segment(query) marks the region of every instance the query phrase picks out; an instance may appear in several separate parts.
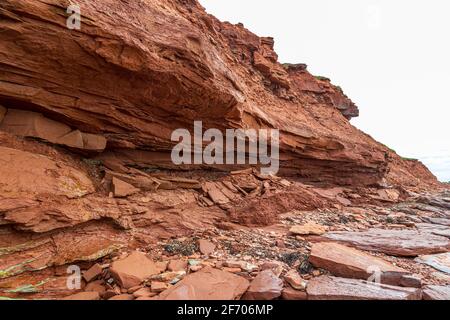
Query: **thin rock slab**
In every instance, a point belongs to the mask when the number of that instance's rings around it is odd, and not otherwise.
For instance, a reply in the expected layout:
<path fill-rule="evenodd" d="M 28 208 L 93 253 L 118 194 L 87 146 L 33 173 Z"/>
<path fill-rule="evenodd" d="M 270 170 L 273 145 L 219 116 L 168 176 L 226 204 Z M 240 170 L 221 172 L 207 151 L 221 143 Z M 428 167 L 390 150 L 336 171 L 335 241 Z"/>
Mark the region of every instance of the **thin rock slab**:
<path fill-rule="evenodd" d="M 361 232 L 349 232 L 345 231 L 331 232 L 324 235 L 325 238 L 334 241 L 345 243 L 360 249 L 384 253 L 389 255 L 398 256 L 414 257 L 425 254 L 430 254 L 446 252 L 450 250 L 450 240 L 444 237 L 435 235 L 425 232 L 420 232 L 413 230 L 397 230 L 371 229 L 370 230 Z"/>
<path fill-rule="evenodd" d="M 363 252 L 337 243 L 325 242 L 313 244 L 309 260 L 315 267 L 324 269 L 330 271 L 334 276 L 348 278 L 368 280 L 370 277 L 379 275 L 382 283 L 393 285 L 400 285 L 404 276 L 409 275 L 409 272 L 401 268 L 397 267 L 386 261 Z"/>
<path fill-rule="evenodd" d="M 420 256 L 414 260 L 420 263 L 426 264 L 440 271 L 445 273 L 450 274 L 450 252 L 445 253 L 433 255 L 428 255 Z"/>
<path fill-rule="evenodd" d="M 350 279 L 327 276 L 320 276 L 309 281 L 307 289 L 308 299 L 311 300 L 421 300 L 422 297 L 420 289 L 412 288 L 406 288 L 370 282 L 362 280 Z"/>
<path fill-rule="evenodd" d="M 110 269 L 111 274 L 114 278 L 123 288 L 128 289 L 140 285 L 143 281 L 152 276 L 161 273 L 160 268 L 142 252 L 135 251 L 125 258 L 117 261 L 113 262 Z"/>
<path fill-rule="evenodd" d="M 427 232 L 436 235 L 445 237 L 450 238 L 450 227 L 442 225 L 441 225 L 422 223 L 423 224 L 418 224 L 416 225 L 420 232 Z"/>
<path fill-rule="evenodd" d="M 430 285 L 423 288 L 423 299 L 426 300 L 450 300 L 450 285 L 444 286 L 440 286 Z"/>
<path fill-rule="evenodd" d="M 245 292 L 249 286 L 249 281 L 242 277 L 217 269 L 208 266 L 199 271 L 189 275 L 172 287 L 160 294 L 159 300 L 235 300 L 240 298 Z"/>
<path fill-rule="evenodd" d="M 283 288 L 283 281 L 278 277 L 270 270 L 265 270 L 260 272 L 251 283 L 249 288 L 243 297 L 244 300 L 272 300 L 277 298 L 281 296 Z"/>

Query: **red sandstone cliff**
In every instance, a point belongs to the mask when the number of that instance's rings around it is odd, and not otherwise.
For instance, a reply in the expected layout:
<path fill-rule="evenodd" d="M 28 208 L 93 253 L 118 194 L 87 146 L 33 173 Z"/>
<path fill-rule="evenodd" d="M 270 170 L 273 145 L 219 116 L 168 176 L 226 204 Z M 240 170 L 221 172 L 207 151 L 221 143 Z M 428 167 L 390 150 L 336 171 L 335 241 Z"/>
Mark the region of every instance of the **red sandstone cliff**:
<path fill-rule="evenodd" d="M 421 175 L 421 181 L 409 178 L 409 168 L 393 153 L 356 129 L 347 120 L 358 115 L 358 109 L 341 91 L 326 80 L 313 77 L 303 65 L 284 65 L 278 64 L 272 38 L 259 38 L 241 26 L 221 22 L 206 13 L 196 1 L 79 1 L 82 11 L 82 27 L 80 31 L 66 29 L 66 13 L 67 1 L 46 1 L 6 0 L 1 3 L 0 84 L 0 103 L 8 108 L 37 111 L 80 132 L 98 134 L 107 139 L 106 151 L 126 160 L 139 158 L 143 165 L 154 164 L 163 158 L 168 163 L 168 157 L 155 152 L 166 152 L 171 149 L 170 134 L 176 128 L 192 128 L 193 120 L 203 120 L 205 128 L 276 128 L 281 130 L 281 156 L 283 173 L 311 181 L 347 184 L 374 184 L 389 176 L 389 170 L 402 171 L 395 182 L 405 183 L 409 186 L 425 185 L 436 181 L 431 174 Z"/>
<path fill-rule="evenodd" d="M 415 195 L 412 191 L 432 191 L 443 188 L 436 179 L 420 162 L 403 159 L 353 126 L 349 120 L 358 115 L 358 108 L 339 88 L 326 79 L 313 77 L 303 64 L 279 64 L 272 38 L 260 38 L 241 26 L 222 22 L 210 15 L 194 0 L 79 0 L 82 15 L 81 30 L 69 30 L 66 26 L 68 0 L 1 0 L 0 8 L 0 288 L 13 288 L 34 281 L 55 279 L 56 283 L 44 284 L 53 296 L 62 296 L 60 274 L 68 263 L 88 264 L 120 250 L 156 246 L 157 240 L 185 236 L 211 228 L 230 231 L 240 226 L 267 226 L 281 221 L 281 215 L 325 208 L 338 211 L 348 207 L 374 215 L 383 210 L 376 206 L 391 205 Z M 170 162 L 171 132 L 179 127 L 191 129 L 195 120 L 202 120 L 204 128 L 279 128 L 281 135 L 281 169 L 278 177 L 263 177 L 250 170 L 232 172 L 238 167 L 179 167 Z M 349 222 L 337 213 L 329 217 L 320 211 L 316 216 L 337 224 Z M 448 244 L 440 239 L 430 252 L 438 252 Z M 446 203 L 424 198 L 423 203 L 433 203 L 445 208 Z"/>

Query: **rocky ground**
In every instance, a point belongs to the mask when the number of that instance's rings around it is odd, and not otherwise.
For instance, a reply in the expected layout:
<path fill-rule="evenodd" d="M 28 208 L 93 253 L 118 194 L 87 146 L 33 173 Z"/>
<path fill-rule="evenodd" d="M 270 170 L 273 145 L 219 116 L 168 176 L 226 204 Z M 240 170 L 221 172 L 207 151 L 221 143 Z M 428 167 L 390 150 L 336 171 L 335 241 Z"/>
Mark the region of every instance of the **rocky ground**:
<path fill-rule="evenodd" d="M 69 30 L 66 26 L 67 0 L 2 0 L 0 10 L 0 299 L 152 300 L 157 299 L 280 299 L 292 300 L 321 299 L 450 299 L 450 186 L 441 183 L 417 160 L 405 159 L 352 126 L 349 120 L 360 112 L 354 103 L 328 79 L 311 75 L 304 64 L 279 64 L 272 38 L 256 36 L 240 24 L 223 23 L 207 13 L 195 0 L 79 1 L 82 9 L 82 30 Z M 202 120 L 205 129 L 251 128 L 280 130 L 280 170 L 278 175 L 262 176 L 259 166 L 175 165 L 169 156 L 174 145 L 170 134 L 177 128 L 191 129 L 194 120 Z M 81 271 L 80 287 L 76 289 L 77 272 Z"/>
<path fill-rule="evenodd" d="M 0 207 L 2 214 L 0 286 L 3 298 L 14 299 L 158 299 L 426 299 L 448 298 L 450 281 L 450 191 L 417 194 L 412 191 L 403 196 L 396 188 L 374 188 L 322 187 L 276 177 L 261 177 L 256 169 L 248 169 L 210 177 L 212 173 L 196 172 L 196 177 L 176 176 L 174 172 L 161 172 L 144 175 L 149 179 L 189 184 L 160 190 L 144 191 L 124 181 L 136 177 L 138 171 L 108 180 L 108 167 L 80 158 L 78 163 L 72 158 L 59 158 L 57 164 L 51 163 L 49 150 L 60 156 L 58 148 L 35 141 L 3 134 L 5 144 L 9 140 L 9 147 L 2 147 L 1 158 L 14 154 L 15 159 L 2 175 L 16 181 L 8 187 L 10 192 L 26 191 L 22 198 L 5 198 L 3 192 Z M 82 274 L 81 290 L 68 290 L 67 283 L 71 265 L 80 266 Z M 77 188 L 62 189 L 60 178 L 77 177 Z M 21 159 L 33 158 L 34 168 L 15 171 Z M 70 173 L 47 175 L 53 165 Z M 100 191 L 86 196 L 82 191 L 95 186 Z M 12 141 L 21 146 L 36 153 L 11 148 Z M 64 193 L 64 203 L 53 194 Z M 73 161 L 72 166 L 64 165 L 67 160 Z M 47 165 L 48 169 L 34 170 Z M 47 172 L 40 178 L 39 172 Z"/>

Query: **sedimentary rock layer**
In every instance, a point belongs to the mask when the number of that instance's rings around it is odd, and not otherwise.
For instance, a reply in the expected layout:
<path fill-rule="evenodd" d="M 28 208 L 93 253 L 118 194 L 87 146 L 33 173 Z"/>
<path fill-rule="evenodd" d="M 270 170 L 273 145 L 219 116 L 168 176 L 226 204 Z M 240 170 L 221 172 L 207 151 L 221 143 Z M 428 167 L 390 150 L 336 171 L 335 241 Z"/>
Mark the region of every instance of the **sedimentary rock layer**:
<path fill-rule="evenodd" d="M 179 128 L 193 129 L 193 120 L 202 121 L 205 129 L 210 128 L 270 128 L 279 129 L 281 134 L 281 160 L 284 173 L 317 182 L 325 181 L 343 184 L 379 184 L 385 176 L 398 183 L 406 182 L 412 186 L 435 182 L 433 177 L 425 168 L 417 180 L 408 170 L 412 167 L 422 168 L 420 164 L 410 164 L 352 126 L 347 119 L 358 115 L 358 108 L 343 93 L 342 89 L 333 85 L 325 78 L 312 76 L 303 64 L 279 64 L 272 38 L 260 38 L 240 25 L 222 23 L 209 14 L 195 1 L 160 0 L 120 2 L 112 0 L 93 1 L 83 0 L 78 1 L 81 11 L 81 30 L 72 30 L 66 27 L 68 1 L 62 0 L 37 1 L 17 0 L 3 0 L 0 5 L 0 103 L 7 108 L 40 112 L 48 119 L 60 123 L 60 128 L 70 128 L 74 133 L 59 137 L 59 143 L 102 151 L 105 142 L 94 142 L 92 147 L 84 138 L 93 133 L 107 139 L 107 149 L 114 154 L 118 151 L 125 156 L 132 150 L 146 150 L 139 164 L 158 164 L 158 157 L 148 151 L 157 151 L 167 155 L 174 143 L 170 138 L 173 130 Z M 81 147 L 83 139 L 88 146 Z"/>

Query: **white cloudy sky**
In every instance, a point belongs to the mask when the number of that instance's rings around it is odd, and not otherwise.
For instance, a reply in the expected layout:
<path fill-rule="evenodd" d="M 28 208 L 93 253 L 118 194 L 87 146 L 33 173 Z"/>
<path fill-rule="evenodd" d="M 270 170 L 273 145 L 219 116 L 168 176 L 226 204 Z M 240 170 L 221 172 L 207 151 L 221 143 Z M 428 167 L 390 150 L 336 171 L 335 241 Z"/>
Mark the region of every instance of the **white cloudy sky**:
<path fill-rule="evenodd" d="M 336 84 L 341 86 L 349 97 L 359 106 L 361 117 L 352 120 L 352 123 L 396 151 L 402 156 L 421 159 L 442 181 L 450 181 L 450 1 L 445 0 L 237 0 L 199 0 L 208 11 L 220 19 L 234 23 L 242 22 L 250 30 L 261 36 L 274 36 L 281 62 L 306 63 L 313 74 L 327 76 Z"/>

